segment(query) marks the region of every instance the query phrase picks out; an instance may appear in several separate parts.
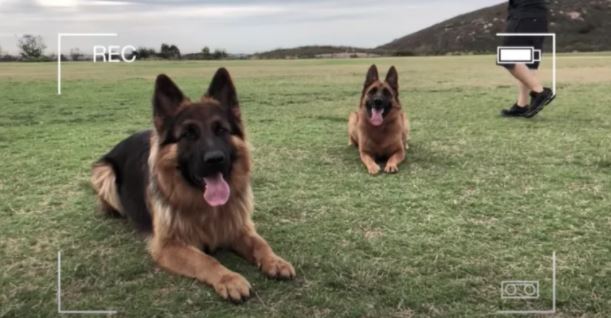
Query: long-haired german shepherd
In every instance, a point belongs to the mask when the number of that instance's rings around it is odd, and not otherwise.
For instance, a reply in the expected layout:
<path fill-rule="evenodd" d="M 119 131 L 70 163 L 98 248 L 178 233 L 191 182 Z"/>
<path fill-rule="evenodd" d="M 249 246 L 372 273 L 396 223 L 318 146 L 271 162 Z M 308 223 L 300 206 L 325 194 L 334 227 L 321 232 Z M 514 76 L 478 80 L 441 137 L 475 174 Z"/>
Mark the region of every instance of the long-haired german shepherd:
<path fill-rule="evenodd" d="M 367 74 L 363 89 L 358 112 L 350 113 L 348 125 L 349 144 L 358 147 L 361 159 L 370 174 L 375 175 L 381 171 L 378 161 L 386 162 L 384 171 L 388 173 L 394 173 L 398 171 L 398 165 L 404 160 L 410 131 L 408 118 L 402 110 L 399 98 L 398 74 L 395 66 L 391 67 L 384 82 L 379 79 L 377 66 L 372 65 Z"/>
<path fill-rule="evenodd" d="M 223 248 L 231 249 L 259 267 L 269 277 L 287 279 L 295 277 L 295 271 L 292 265 L 275 254 L 265 240 L 257 234 L 251 216 L 253 209 L 253 196 L 250 183 L 250 155 L 241 118 L 237 95 L 232 79 L 226 69 L 221 68 L 216 73 L 206 94 L 199 101 L 191 102 L 166 75 L 159 75 L 156 80 L 153 102 L 153 115 L 154 129 L 133 135 L 120 143 L 93 166 L 91 181 L 102 207 L 107 211 L 128 217 L 140 229 L 150 233 L 149 250 L 152 257 L 160 266 L 172 272 L 197 279 L 212 286 L 223 298 L 238 302 L 249 298 L 251 285 L 244 277 L 226 268 L 215 259 L 203 252 Z"/>

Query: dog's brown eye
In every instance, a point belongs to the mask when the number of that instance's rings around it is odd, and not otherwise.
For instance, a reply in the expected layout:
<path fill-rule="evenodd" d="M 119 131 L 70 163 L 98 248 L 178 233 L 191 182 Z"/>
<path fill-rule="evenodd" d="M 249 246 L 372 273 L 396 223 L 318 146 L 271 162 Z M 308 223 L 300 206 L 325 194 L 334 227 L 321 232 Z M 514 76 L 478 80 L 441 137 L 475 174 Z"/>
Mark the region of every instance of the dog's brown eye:
<path fill-rule="evenodd" d="M 192 140 L 196 140 L 198 137 L 198 133 L 197 128 L 192 125 L 187 125 L 189 126 L 186 126 L 182 133 L 180 137 L 182 139 Z"/>
<path fill-rule="evenodd" d="M 223 135 L 228 133 L 230 131 L 222 125 L 223 124 L 218 123 L 214 125 L 214 131 L 217 136 Z"/>

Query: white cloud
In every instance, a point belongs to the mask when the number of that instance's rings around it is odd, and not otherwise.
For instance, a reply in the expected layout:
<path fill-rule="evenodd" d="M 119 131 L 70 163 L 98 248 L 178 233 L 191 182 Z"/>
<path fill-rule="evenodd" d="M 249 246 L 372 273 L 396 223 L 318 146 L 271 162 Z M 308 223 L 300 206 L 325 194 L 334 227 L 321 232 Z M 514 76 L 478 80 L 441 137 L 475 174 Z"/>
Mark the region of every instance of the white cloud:
<path fill-rule="evenodd" d="M 79 2 L 78 0 L 36 0 L 37 4 L 43 7 L 74 7 L 78 6 Z"/>
<path fill-rule="evenodd" d="M 181 7 L 170 9 L 166 12 L 169 16 L 176 17 L 192 17 L 197 18 L 199 17 L 204 18 L 208 17 L 223 18 L 231 17 L 232 19 L 251 16 L 256 16 L 268 14 L 279 14 L 287 11 L 287 9 L 277 5 L 272 6 L 272 5 L 243 5 L 239 6 L 195 6 Z"/>
<path fill-rule="evenodd" d="M 143 0 L 0 0 L 0 45 L 5 50 L 14 50 L 15 35 L 29 33 L 43 35 L 48 46 L 47 53 L 55 49 L 55 38 L 58 32 L 118 32 L 123 43 L 138 46 L 158 47 L 163 42 L 175 43 L 183 52 L 195 52 L 205 45 L 215 48 L 224 48 L 232 52 L 248 53 L 283 47 L 313 44 L 347 45 L 369 47 L 380 45 L 455 15 L 498 3 L 502 0 L 470 0 L 466 1 L 442 0 L 315 0 L 306 1 L 286 0 L 179 0 L 175 1 Z M 68 45 L 80 46 L 83 51 L 88 51 L 92 42 L 86 38 Z"/>
<path fill-rule="evenodd" d="M 124 6 L 129 5 L 132 3 L 125 1 L 111 1 L 98 0 L 94 1 L 89 1 L 83 4 L 87 5 L 98 6 Z"/>

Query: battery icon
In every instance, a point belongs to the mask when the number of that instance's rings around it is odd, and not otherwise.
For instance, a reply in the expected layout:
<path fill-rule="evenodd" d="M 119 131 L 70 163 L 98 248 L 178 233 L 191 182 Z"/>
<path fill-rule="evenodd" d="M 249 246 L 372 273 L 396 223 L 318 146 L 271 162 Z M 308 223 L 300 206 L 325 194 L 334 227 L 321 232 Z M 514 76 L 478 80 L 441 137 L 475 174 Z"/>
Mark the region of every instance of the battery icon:
<path fill-rule="evenodd" d="M 497 64 L 512 64 L 521 63 L 530 64 L 541 61 L 541 50 L 536 49 L 533 47 L 497 47 Z"/>

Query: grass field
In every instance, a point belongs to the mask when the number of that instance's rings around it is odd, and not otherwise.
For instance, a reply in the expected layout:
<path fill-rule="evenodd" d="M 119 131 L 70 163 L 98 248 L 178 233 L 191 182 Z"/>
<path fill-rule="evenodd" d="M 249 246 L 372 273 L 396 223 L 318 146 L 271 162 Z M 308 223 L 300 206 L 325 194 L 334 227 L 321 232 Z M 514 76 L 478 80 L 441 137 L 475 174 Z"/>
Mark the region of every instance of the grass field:
<path fill-rule="evenodd" d="M 558 64 L 558 99 L 533 120 L 500 119 L 498 110 L 513 103 L 514 84 L 502 68 L 496 67 L 492 56 L 338 60 L 194 62 L 138 62 L 131 64 L 64 63 L 63 96 L 56 96 L 55 64 L 0 64 L 0 317 L 56 317 L 56 252 L 62 251 L 62 307 L 71 310 L 116 309 L 119 317 L 365 317 L 408 317 L 489 316 L 502 309 L 552 309 L 551 255 L 557 251 L 557 317 L 607 317 L 611 316 L 611 55 L 561 55 Z M 145 251 L 145 243 L 125 221 L 95 214 L 95 199 L 88 185 L 90 164 L 128 134 L 150 127 L 152 83 L 157 73 L 168 73 L 190 97 L 200 97 L 217 66 L 227 66 L 235 79 L 254 156 L 255 223 L 277 252 L 294 264 L 299 277 L 293 282 L 270 281 L 243 260 L 225 251 L 216 255 L 226 266 L 243 274 L 253 285 L 257 295 L 241 307 L 223 301 L 206 285 L 158 270 Z M 356 107 L 365 72 L 372 62 L 385 71 L 391 64 L 399 68 L 402 101 L 412 121 L 412 143 L 406 161 L 397 175 L 368 176 L 355 149 L 347 147 L 346 116 Z M 499 287 L 504 280 L 539 280 L 541 298 L 533 301 L 502 301 Z M 547 62 L 541 76 L 552 78 Z"/>

